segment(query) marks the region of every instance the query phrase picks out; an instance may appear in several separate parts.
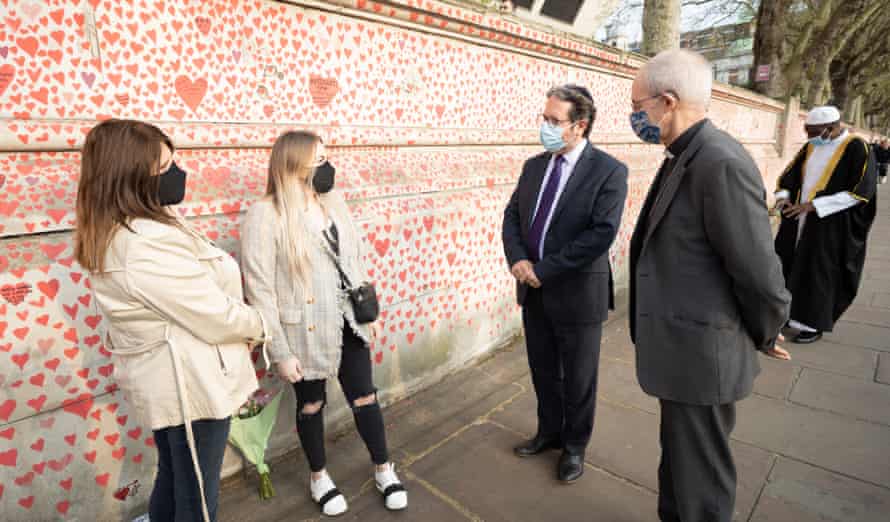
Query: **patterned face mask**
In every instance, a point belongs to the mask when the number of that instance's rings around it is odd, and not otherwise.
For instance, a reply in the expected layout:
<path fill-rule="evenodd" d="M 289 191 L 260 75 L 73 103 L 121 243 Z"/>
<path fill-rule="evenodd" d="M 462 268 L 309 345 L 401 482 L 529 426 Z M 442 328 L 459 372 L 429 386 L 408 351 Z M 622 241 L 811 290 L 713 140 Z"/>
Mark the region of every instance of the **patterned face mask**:
<path fill-rule="evenodd" d="M 652 144 L 661 144 L 661 130 L 659 125 L 652 123 L 649 118 L 648 114 L 645 110 L 641 110 L 632 113 L 630 116 L 630 123 L 633 130 L 638 137 L 644 142 Z"/>

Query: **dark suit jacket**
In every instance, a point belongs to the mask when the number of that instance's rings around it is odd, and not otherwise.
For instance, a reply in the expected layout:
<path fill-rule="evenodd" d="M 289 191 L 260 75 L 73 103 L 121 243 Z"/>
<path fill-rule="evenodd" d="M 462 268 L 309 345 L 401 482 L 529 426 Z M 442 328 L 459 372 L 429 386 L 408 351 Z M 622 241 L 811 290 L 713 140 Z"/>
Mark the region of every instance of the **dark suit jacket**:
<path fill-rule="evenodd" d="M 535 272 L 542 284 L 544 306 L 550 316 L 564 322 L 604 322 L 614 301 L 612 275 L 608 252 L 618 232 L 627 192 L 627 167 L 616 159 L 588 143 L 582 153 L 556 205 L 548 232 L 544 240 L 544 257 L 535 264 Z M 510 267 L 522 260 L 533 260 L 527 241 L 539 193 L 551 157 L 551 153 L 544 153 L 530 159 L 525 163 L 516 188 L 505 211 L 502 233 L 506 258 Z M 523 306 L 528 287 L 517 283 L 518 303 Z"/>
<path fill-rule="evenodd" d="M 786 291 L 779 260 L 774 251 L 764 186 L 755 162 L 735 139 L 706 122 L 674 165 L 673 171 L 664 178 L 661 196 L 655 205 L 656 194 L 649 192 L 631 243 L 630 330 L 636 346 L 637 376 L 644 391 L 659 398 L 691 404 L 710 405 L 731 403 L 747 396 L 760 369 L 756 351 L 771 347 L 788 316 L 790 294 Z"/>

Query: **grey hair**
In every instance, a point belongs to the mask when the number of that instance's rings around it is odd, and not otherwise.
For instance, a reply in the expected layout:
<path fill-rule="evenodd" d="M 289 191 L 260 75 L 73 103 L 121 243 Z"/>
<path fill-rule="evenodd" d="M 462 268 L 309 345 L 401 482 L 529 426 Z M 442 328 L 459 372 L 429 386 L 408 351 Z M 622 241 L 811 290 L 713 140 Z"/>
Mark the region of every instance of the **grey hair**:
<path fill-rule="evenodd" d="M 641 70 L 650 95 L 655 96 L 667 93 L 675 95 L 681 102 L 707 109 L 710 102 L 713 79 L 712 65 L 700 54 L 684 49 L 671 49 L 660 53 L 642 66 Z"/>

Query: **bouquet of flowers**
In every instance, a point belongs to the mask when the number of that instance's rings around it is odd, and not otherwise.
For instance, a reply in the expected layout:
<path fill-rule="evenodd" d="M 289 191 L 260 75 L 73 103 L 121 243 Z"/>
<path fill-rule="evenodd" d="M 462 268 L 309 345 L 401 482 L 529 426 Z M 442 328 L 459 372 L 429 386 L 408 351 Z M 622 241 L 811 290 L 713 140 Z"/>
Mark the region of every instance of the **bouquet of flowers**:
<path fill-rule="evenodd" d="M 268 445 L 268 441 L 275 424 L 281 393 L 273 394 L 265 390 L 258 390 L 239 410 L 236 415 L 232 418 L 229 439 L 232 444 L 239 449 L 247 460 L 256 466 L 260 477 L 259 492 L 261 499 L 266 500 L 275 496 L 269 475 L 269 468 L 265 461 L 265 452 Z"/>

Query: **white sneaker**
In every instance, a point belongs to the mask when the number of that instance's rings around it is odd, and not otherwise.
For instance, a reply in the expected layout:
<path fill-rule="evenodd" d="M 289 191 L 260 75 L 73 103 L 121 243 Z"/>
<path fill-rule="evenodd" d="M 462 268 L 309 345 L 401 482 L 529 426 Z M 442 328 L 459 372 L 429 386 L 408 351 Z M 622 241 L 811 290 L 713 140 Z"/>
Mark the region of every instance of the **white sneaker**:
<path fill-rule="evenodd" d="M 386 508 L 390 510 L 404 510 L 407 506 L 407 493 L 404 487 L 399 480 L 395 472 L 393 463 L 388 463 L 384 472 L 375 471 L 375 476 L 376 486 L 379 492 L 383 495 Z"/>
<path fill-rule="evenodd" d="M 347 511 L 348 506 L 345 498 L 342 494 L 336 487 L 325 469 L 318 480 L 313 480 L 310 475 L 310 491 L 312 499 L 319 505 L 324 515 L 331 516 L 336 516 L 341 515 Z"/>

